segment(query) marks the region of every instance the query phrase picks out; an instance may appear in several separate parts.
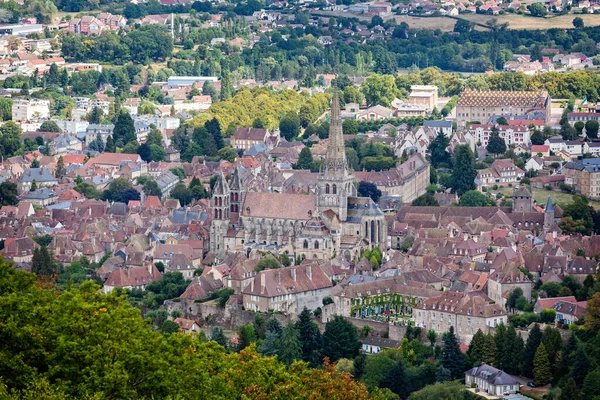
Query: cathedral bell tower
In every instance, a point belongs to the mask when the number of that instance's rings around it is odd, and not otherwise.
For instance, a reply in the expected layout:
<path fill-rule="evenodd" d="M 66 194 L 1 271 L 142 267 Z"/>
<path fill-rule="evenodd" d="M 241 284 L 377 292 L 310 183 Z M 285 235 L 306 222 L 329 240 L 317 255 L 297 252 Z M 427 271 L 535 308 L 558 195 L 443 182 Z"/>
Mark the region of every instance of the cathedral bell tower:
<path fill-rule="evenodd" d="M 356 188 L 354 184 L 354 177 L 348 166 L 345 151 L 345 145 L 343 136 L 338 94 L 336 89 L 332 102 L 329 138 L 325 159 L 318 177 L 317 192 L 317 209 L 320 214 L 327 210 L 333 210 L 338 216 L 340 221 L 346 221 L 347 217 L 347 211 L 348 197 L 356 196 Z"/>
<path fill-rule="evenodd" d="M 215 184 L 211 201 L 212 216 L 210 242 L 210 250 L 218 252 L 219 251 L 224 250 L 224 238 L 229 228 L 230 214 L 230 204 L 231 190 L 223 174 L 220 173 Z"/>

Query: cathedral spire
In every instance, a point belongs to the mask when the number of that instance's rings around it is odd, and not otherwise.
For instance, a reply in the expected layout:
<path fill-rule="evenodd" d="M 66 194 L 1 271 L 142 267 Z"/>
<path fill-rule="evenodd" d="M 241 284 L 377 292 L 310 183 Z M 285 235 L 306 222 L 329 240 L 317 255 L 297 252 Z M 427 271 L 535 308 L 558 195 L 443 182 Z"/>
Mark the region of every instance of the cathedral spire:
<path fill-rule="evenodd" d="M 329 139 L 325 159 L 325 168 L 323 172 L 326 174 L 331 174 L 337 172 L 342 172 L 347 173 L 348 168 L 345 151 L 345 146 L 343 136 L 342 125 L 340 112 L 338 91 L 336 88 L 334 94 L 332 101 L 331 108 L 331 117 L 329 135 Z"/>

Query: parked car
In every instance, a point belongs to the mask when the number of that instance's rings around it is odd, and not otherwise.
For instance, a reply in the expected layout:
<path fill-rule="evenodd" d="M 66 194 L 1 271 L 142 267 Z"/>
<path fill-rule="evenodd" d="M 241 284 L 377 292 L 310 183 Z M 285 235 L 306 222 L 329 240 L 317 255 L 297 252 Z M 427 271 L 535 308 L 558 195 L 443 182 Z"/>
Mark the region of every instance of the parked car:
<path fill-rule="evenodd" d="M 534 388 L 537 386 L 532 382 L 531 381 L 527 383 L 527 386 L 532 387 L 530 388 Z"/>

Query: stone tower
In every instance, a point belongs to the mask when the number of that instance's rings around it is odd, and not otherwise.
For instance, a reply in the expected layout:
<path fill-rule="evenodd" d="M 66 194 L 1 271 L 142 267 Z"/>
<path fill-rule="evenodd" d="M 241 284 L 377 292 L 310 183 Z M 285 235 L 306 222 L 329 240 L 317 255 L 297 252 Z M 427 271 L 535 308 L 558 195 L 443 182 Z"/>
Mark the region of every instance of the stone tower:
<path fill-rule="evenodd" d="M 550 196 L 548 196 L 547 202 L 544 211 L 544 231 L 549 231 L 547 230 L 551 229 L 554 224 L 554 220 L 555 214 L 553 205 Z"/>
<path fill-rule="evenodd" d="M 239 171 L 237 168 L 232 175 L 231 179 L 230 192 L 230 211 L 233 213 L 239 213 L 242 208 L 243 203 L 245 197 L 246 189 Z"/>
<path fill-rule="evenodd" d="M 340 221 L 346 221 L 347 217 L 347 211 L 348 197 L 352 196 L 356 196 L 356 189 L 354 185 L 354 177 L 348 166 L 345 150 L 339 104 L 338 92 L 336 91 L 333 98 L 331 108 L 331 117 L 329 135 L 329 140 L 326 152 L 325 159 L 318 177 L 317 192 L 317 209 L 320 214 L 329 209 L 335 212 L 338 216 Z"/>
<path fill-rule="evenodd" d="M 513 203 L 512 208 L 513 212 L 523 212 L 527 213 L 533 211 L 533 197 L 531 192 L 528 186 L 522 185 L 514 190 L 512 195 Z"/>
<path fill-rule="evenodd" d="M 220 173 L 215 184 L 211 201 L 212 217 L 210 237 L 210 250 L 218 252 L 224 249 L 224 239 L 229 227 L 230 215 L 230 204 L 231 190 L 223 174 Z"/>

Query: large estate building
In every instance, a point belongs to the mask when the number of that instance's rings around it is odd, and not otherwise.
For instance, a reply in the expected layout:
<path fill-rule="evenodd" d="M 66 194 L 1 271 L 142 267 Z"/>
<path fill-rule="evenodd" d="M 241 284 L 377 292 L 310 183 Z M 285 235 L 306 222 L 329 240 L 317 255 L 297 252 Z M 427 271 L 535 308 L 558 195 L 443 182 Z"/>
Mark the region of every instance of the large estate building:
<path fill-rule="evenodd" d="M 528 91 L 482 91 L 466 89 L 461 95 L 457 103 L 456 109 L 457 127 L 464 128 L 467 122 L 478 121 L 482 124 L 494 123 L 496 119 L 502 116 L 507 119 L 532 120 L 536 120 L 540 119 L 547 122 L 550 115 L 550 106 L 551 98 L 546 90 Z"/>
<path fill-rule="evenodd" d="M 378 247 L 385 251 L 387 229 L 383 211 L 369 198 L 357 197 L 354 175 L 348 166 L 343 138 L 338 97 L 333 98 L 329 140 L 322 169 L 318 176 L 315 193 L 307 195 L 247 191 L 238 173 L 234 171 L 229 184 L 221 174 L 214 187 L 212 202 L 212 218 L 210 237 L 210 250 L 217 254 L 243 250 L 248 256 L 254 251 L 265 250 L 287 254 L 302 259 L 328 259 L 340 253 L 348 260 L 357 259 L 363 250 Z"/>

